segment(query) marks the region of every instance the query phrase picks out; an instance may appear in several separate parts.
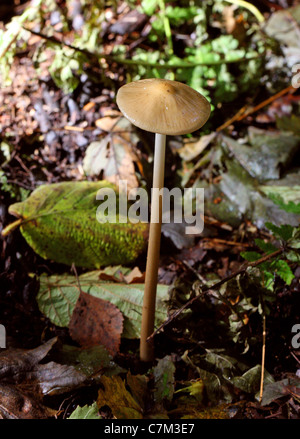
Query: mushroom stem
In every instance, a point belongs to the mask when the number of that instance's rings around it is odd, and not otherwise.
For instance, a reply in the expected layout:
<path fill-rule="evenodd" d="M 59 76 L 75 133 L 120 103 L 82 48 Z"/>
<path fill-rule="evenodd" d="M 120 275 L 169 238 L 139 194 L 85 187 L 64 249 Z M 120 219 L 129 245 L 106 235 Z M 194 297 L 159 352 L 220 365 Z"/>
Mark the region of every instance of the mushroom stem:
<path fill-rule="evenodd" d="M 149 235 L 149 239 L 146 269 L 144 297 L 143 302 L 140 347 L 140 360 L 147 362 L 153 360 L 154 352 L 154 346 L 152 341 L 147 342 L 147 338 L 154 332 L 156 294 L 160 251 L 162 214 L 162 194 L 159 190 L 163 188 L 164 182 L 165 153 L 166 135 L 162 134 L 155 134 L 155 141 L 153 175 L 152 195 L 151 202 L 151 213 Z"/>

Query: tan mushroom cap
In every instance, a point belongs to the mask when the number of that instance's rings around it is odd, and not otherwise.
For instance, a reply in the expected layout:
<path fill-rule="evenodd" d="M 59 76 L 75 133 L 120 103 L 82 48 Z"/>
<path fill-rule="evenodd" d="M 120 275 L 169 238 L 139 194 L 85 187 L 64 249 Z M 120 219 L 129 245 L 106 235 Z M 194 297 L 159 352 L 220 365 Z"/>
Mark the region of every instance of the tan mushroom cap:
<path fill-rule="evenodd" d="M 207 99 L 189 86 L 176 81 L 161 79 L 145 79 L 126 84 L 119 89 L 117 95 L 117 103 L 121 111 L 130 122 L 141 129 L 151 132 L 169 135 L 177 135 L 191 133 L 203 126 L 208 119 L 211 111 L 210 105 Z"/>

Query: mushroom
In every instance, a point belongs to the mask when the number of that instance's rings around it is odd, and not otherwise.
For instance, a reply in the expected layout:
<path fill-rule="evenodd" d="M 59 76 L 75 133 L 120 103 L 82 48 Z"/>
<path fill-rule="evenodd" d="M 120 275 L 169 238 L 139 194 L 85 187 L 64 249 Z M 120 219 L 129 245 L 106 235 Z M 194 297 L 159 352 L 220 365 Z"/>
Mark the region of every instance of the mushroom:
<path fill-rule="evenodd" d="M 155 139 L 151 209 L 149 236 L 143 305 L 140 344 L 140 360 L 147 362 L 153 360 L 154 350 L 153 340 L 147 341 L 148 337 L 154 332 L 155 308 L 160 249 L 162 213 L 162 195 L 158 192 L 163 188 L 164 178 L 166 135 L 180 135 L 190 133 L 202 127 L 208 119 L 211 111 L 210 105 L 206 98 L 190 87 L 180 82 L 162 79 L 145 79 L 126 84 L 119 89 L 116 98 L 119 108 L 125 117 L 138 128 L 155 133 Z"/>

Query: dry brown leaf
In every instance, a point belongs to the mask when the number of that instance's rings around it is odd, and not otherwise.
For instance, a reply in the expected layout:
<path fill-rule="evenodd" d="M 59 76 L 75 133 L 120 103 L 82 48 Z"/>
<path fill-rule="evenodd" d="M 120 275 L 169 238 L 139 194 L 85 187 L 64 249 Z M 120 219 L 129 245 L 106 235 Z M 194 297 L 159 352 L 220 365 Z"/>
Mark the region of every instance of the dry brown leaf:
<path fill-rule="evenodd" d="M 21 391 L 14 385 L 0 385 L 0 418 L 5 419 L 46 419 L 55 415 L 56 411 L 44 406 L 37 400 L 32 397 Z"/>
<path fill-rule="evenodd" d="M 92 142 L 88 147 L 83 162 L 83 169 L 87 176 L 98 176 L 103 172 L 103 178 L 112 183 L 117 185 L 121 181 L 126 181 L 128 190 L 139 187 L 134 164 L 136 157 L 131 147 L 132 140 L 129 133 L 118 133 L 113 130 L 100 140 Z"/>
<path fill-rule="evenodd" d="M 105 116 L 95 121 L 95 125 L 102 130 L 108 132 L 112 132 L 110 131 L 116 130 L 116 124 L 117 124 L 120 117 L 109 116 Z"/>
<path fill-rule="evenodd" d="M 138 267 L 135 267 L 130 273 L 124 276 L 124 280 L 127 284 L 138 283 L 144 283 L 145 279 L 145 273 L 142 273 Z"/>
<path fill-rule="evenodd" d="M 97 345 L 102 345 L 108 350 L 111 355 L 115 355 L 119 349 L 121 338 L 121 334 L 123 330 L 123 315 L 117 307 L 111 303 L 83 292 L 81 291 L 70 321 L 69 328 L 71 337 L 83 347 L 89 347 Z"/>

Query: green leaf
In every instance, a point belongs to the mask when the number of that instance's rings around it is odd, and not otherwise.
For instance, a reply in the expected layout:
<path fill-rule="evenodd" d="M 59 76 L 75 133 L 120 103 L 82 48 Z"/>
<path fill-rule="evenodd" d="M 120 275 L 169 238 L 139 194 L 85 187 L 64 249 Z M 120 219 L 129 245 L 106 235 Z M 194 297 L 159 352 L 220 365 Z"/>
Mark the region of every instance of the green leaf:
<path fill-rule="evenodd" d="M 300 215 L 300 203 L 296 203 L 292 201 L 290 201 L 287 203 L 285 203 L 282 197 L 278 194 L 273 193 L 269 193 L 268 196 L 274 203 L 278 205 L 284 210 L 287 212 L 291 213 L 298 214 Z M 298 195 L 299 193 L 299 186 L 298 188 Z"/>
<path fill-rule="evenodd" d="M 142 11 L 146 14 L 150 16 L 152 16 L 154 13 L 158 5 L 158 0 L 142 0 L 141 5 Z"/>
<path fill-rule="evenodd" d="M 122 336 L 128 338 L 139 338 L 140 332 L 143 300 L 144 284 L 125 284 L 99 281 L 99 271 L 92 271 L 79 276 L 80 288 L 85 292 L 114 304 L 124 314 L 124 328 Z M 68 326 L 80 292 L 75 276 L 61 275 L 48 276 L 44 275 L 40 277 L 40 289 L 37 296 L 37 300 L 40 311 L 46 315 L 55 325 L 64 327 Z M 166 302 L 169 298 L 168 293 L 168 287 L 164 285 L 158 285 L 157 290 L 157 295 L 155 323 L 156 326 L 160 325 L 167 317 L 167 306 Z"/>
<path fill-rule="evenodd" d="M 101 419 L 100 415 L 99 414 L 99 410 L 97 404 L 97 402 L 94 402 L 91 406 L 86 405 L 82 407 L 78 406 L 77 407 L 67 419 Z"/>
<path fill-rule="evenodd" d="M 274 252 L 279 249 L 272 244 L 273 243 L 263 241 L 262 239 L 255 239 L 255 242 L 258 247 L 265 253 L 272 253 Z"/>
<path fill-rule="evenodd" d="M 179 26 L 185 23 L 197 15 L 197 8 L 193 6 L 188 7 L 188 8 L 176 6 L 175 7 L 171 6 L 167 6 L 166 9 L 166 16 L 169 18 L 171 25 L 175 26 Z"/>
<path fill-rule="evenodd" d="M 295 276 L 294 275 L 291 269 L 288 264 L 285 260 L 276 260 L 271 263 L 278 276 L 280 276 L 283 281 L 288 285 L 290 285 Z"/>
<path fill-rule="evenodd" d="M 189 383 L 191 384 L 183 388 L 177 390 L 175 393 L 186 392 L 198 402 L 200 403 L 203 401 L 204 391 L 205 386 L 204 385 L 203 380 L 199 379 L 194 381 L 194 380 Z"/>
<path fill-rule="evenodd" d="M 287 131 L 291 132 L 295 135 L 300 137 L 300 117 L 293 114 L 288 115 L 290 116 L 277 117 L 276 120 L 276 124 L 278 129 L 282 131 Z"/>
<path fill-rule="evenodd" d="M 148 224 L 142 223 L 118 223 L 118 215 L 116 215 L 116 222 L 106 222 L 110 218 L 105 213 L 98 216 L 97 209 L 100 203 L 96 198 L 99 189 L 107 188 L 114 192 L 116 187 L 105 181 L 99 182 L 65 182 L 49 185 L 42 185 L 31 194 L 28 199 L 23 202 L 14 204 L 9 207 L 9 212 L 21 219 L 20 231 L 28 243 L 36 253 L 46 259 L 51 259 L 56 262 L 69 265 L 73 263 L 77 266 L 92 269 L 107 265 L 127 264 L 133 262 L 145 248 Z M 118 209 L 118 193 L 116 193 L 116 203 Z"/>
<path fill-rule="evenodd" d="M 285 225 L 277 226 L 269 222 L 266 222 L 265 224 L 268 229 L 271 230 L 276 237 L 279 238 L 284 239 L 282 240 L 287 241 L 291 238 L 292 238 L 294 230 L 294 227 L 290 225 Z"/>
<path fill-rule="evenodd" d="M 253 262 L 261 258 L 261 254 L 257 252 L 253 251 L 250 251 L 246 252 L 241 252 L 241 256 L 245 259 L 250 262 Z"/>
<path fill-rule="evenodd" d="M 293 262 L 297 262 L 300 263 L 300 253 L 296 251 L 292 250 L 286 253 L 286 257 L 289 261 Z"/>

